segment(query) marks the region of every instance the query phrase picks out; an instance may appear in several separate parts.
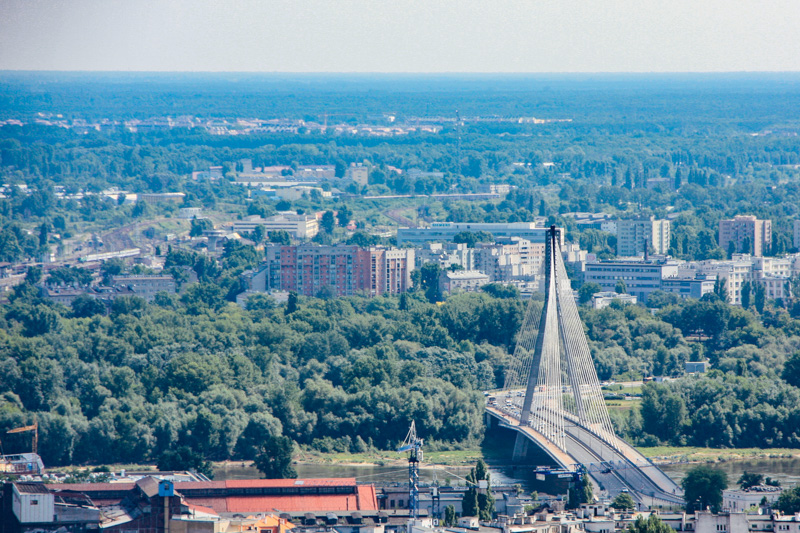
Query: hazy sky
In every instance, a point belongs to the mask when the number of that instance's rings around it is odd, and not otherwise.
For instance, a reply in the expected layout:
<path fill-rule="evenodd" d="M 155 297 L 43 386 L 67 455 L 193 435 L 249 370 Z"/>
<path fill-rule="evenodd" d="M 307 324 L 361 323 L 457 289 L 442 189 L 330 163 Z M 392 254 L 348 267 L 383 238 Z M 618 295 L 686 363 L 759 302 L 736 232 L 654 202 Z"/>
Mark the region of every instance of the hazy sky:
<path fill-rule="evenodd" d="M 256 71 L 309 72 L 515 72 L 800 71 L 800 0 L 311 0 L 0 0 L 0 69 L 33 70 Z"/>

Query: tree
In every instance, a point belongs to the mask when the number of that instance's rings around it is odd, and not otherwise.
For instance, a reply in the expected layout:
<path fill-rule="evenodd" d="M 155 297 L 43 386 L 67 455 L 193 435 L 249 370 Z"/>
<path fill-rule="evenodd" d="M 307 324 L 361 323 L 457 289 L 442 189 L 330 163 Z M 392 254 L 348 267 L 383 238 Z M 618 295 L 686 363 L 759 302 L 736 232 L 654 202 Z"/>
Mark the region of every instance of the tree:
<path fill-rule="evenodd" d="M 337 217 L 339 225 L 345 228 L 349 223 L 352 217 L 352 213 L 346 205 L 341 205 L 337 211 Z"/>
<path fill-rule="evenodd" d="M 266 233 L 265 229 L 263 225 L 257 225 L 251 234 L 251 238 L 257 245 L 263 242 Z"/>
<path fill-rule="evenodd" d="M 329 234 L 333 234 L 335 226 L 335 220 L 334 215 L 332 211 L 326 211 L 323 215 L 320 222 L 320 226 L 322 230 Z"/>
<path fill-rule="evenodd" d="M 697 510 L 704 510 L 709 507 L 714 512 L 718 512 L 722 503 L 722 491 L 728 487 L 728 479 L 725 472 L 702 464 L 689 470 L 682 483 L 685 495 L 687 513 L 691 513 Z"/>
<path fill-rule="evenodd" d="M 759 314 L 763 313 L 764 311 L 766 299 L 765 292 L 765 288 L 763 284 L 759 283 L 755 285 L 754 305 Z"/>
<path fill-rule="evenodd" d="M 497 298 L 508 299 L 520 298 L 520 291 L 515 285 L 506 285 L 499 283 L 491 283 L 481 287 L 481 291 L 485 292 Z"/>
<path fill-rule="evenodd" d="M 616 496 L 611 505 L 614 508 L 620 510 L 634 509 L 636 506 L 634 501 L 630 494 L 626 492 L 622 492 Z"/>
<path fill-rule="evenodd" d="M 438 263 L 430 262 L 423 265 L 422 268 L 415 270 L 413 275 L 415 278 L 415 287 L 424 292 L 425 295 L 429 302 L 434 303 L 440 301 L 442 296 L 440 291 L 439 282 L 439 278 L 441 274 L 441 268 Z"/>
<path fill-rule="evenodd" d="M 583 283 L 578 291 L 579 297 L 579 302 L 582 304 L 586 304 L 590 302 L 594 294 L 602 291 L 602 287 L 598 284 L 593 282 Z"/>
<path fill-rule="evenodd" d="M 291 245 L 291 236 L 287 231 L 283 230 L 275 230 L 268 233 L 269 242 L 288 246 Z"/>
<path fill-rule="evenodd" d="M 800 484 L 792 488 L 784 490 L 780 495 L 774 506 L 774 508 L 785 514 L 790 515 L 800 512 Z"/>
<path fill-rule="evenodd" d="M 640 410 L 643 421 L 643 428 L 646 432 L 656 436 L 661 440 L 676 443 L 682 434 L 683 425 L 686 418 L 686 408 L 684 400 L 678 395 L 671 392 L 667 386 L 653 383 L 646 383 L 642 391 L 642 401 Z"/>
<path fill-rule="evenodd" d="M 737 483 L 742 490 L 746 490 L 752 487 L 761 485 L 763 479 L 763 475 L 755 473 L 749 473 L 745 470 L 738 480 Z"/>
<path fill-rule="evenodd" d="M 445 509 L 444 516 L 444 527 L 452 527 L 457 524 L 456 513 L 454 505 L 447 505 Z"/>
<path fill-rule="evenodd" d="M 298 295 L 295 291 L 291 291 L 288 296 L 287 305 L 285 311 L 285 315 L 289 315 L 293 313 L 297 310 L 298 304 Z"/>
<path fill-rule="evenodd" d="M 191 220 L 190 227 L 190 237 L 197 237 L 202 236 L 204 231 L 213 229 L 213 224 L 210 219 L 203 218 L 199 219 L 195 217 Z"/>
<path fill-rule="evenodd" d="M 570 487 L 568 491 L 568 499 L 567 508 L 574 509 L 580 507 L 581 504 L 587 503 L 591 503 L 593 499 L 593 489 L 588 475 L 584 474 L 578 482 L 573 484 L 574 486 Z"/>
<path fill-rule="evenodd" d="M 104 302 L 87 294 L 82 294 L 71 301 L 72 316 L 78 318 L 86 318 L 101 314 L 105 314 L 107 308 Z"/>
<path fill-rule="evenodd" d="M 713 293 L 718 297 L 720 301 L 728 303 L 728 298 L 727 279 L 722 278 L 718 277 L 715 281 L 713 289 Z"/>
<path fill-rule="evenodd" d="M 655 514 L 651 514 L 647 519 L 643 515 L 639 515 L 634 523 L 629 525 L 627 529 L 627 533 L 675 533 L 675 530 L 661 520 L 660 517 Z"/>
<path fill-rule="evenodd" d="M 625 281 L 622 279 L 618 279 L 615 286 L 615 292 L 619 294 L 626 294 L 627 292 L 627 287 Z"/>
<path fill-rule="evenodd" d="M 800 352 L 796 352 L 791 356 L 789 357 L 784 366 L 781 376 L 784 381 L 793 386 L 800 387 Z"/>
<path fill-rule="evenodd" d="M 291 439 L 285 436 L 268 436 L 259 447 L 258 452 L 254 461 L 256 466 L 266 479 L 274 479 L 297 478 L 297 473 L 292 464 L 292 457 L 293 445 Z"/>
<path fill-rule="evenodd" d="M 751 299 L 752 285 L 749 281 L 743 281 L 741 288 L 741 304 L 744 309 L 749 309 L 751 303 Z"/>
<path fill-rule="evenodd" d="M 187 446 L 181 446 L 174 450 L 165 450 L 159 457 L 157 463 L 157 467 L 159 471 L 171 471 L 192 470 L 205 475 L 210 478 L 214 477 L 212 464 L 208 461 L 205 461 L 203 455 L 194 451 Z"/>

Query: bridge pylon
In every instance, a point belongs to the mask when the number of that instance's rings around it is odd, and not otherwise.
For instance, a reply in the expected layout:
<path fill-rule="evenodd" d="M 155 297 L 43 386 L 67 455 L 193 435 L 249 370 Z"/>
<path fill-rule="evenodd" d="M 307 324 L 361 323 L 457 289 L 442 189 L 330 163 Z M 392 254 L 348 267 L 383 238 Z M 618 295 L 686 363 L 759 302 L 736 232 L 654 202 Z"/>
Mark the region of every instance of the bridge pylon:
<path fill-rule="evenodd" d="M 534 300 L 530 302 L 514 354 L 515 366 L 509 372 L 504 389 L 508 390 L 524 388 L 525 392 L 520 405 L 519 396 L 513 397 L 521 425 L 529 426 L 543 436 L 562 451 L 567 451 L 566 439 L 569 427 L 579 426 L 615 449 L 619 448 L 594 365 L 562 256 L 563 235 L 560 228 L 551 226 L 547 233 L 544 268 L 545 278 L 545 295 L 543 304 Z M 524 446 L 521 441 L 515 448 L 521 452 Z"/>

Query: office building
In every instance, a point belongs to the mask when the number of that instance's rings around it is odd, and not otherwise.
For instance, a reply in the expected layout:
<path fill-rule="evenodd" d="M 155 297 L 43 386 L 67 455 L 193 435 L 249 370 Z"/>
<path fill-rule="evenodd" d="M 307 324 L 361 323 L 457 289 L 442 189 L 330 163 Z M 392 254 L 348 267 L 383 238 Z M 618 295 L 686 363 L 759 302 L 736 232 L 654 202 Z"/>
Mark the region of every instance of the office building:
<path fill-rule="evenodd" d="M 716 281 L 716 275 L 698 273 L 694 276 L 666 278 L 662 280 L 661 290 L 668 293 L 673 293 L 678 295 L 684 299 L 688 298 L 699 299 L 705 295 L 712 292 Z"/>
<path fill-rule="evenodd" d="M 751 215 L 737 215 L 732 219 L 719 221 L 719 246 L 727 252 L 731 250 L 735 253 L 744 253 L 759 257 L 763 255 L 765 250 L 770 248 L 772 240 L 771 220 L 761 220 Z"/>
<path fill-rule="evenodd" d="M 646 302 L 650 293 L 662 289 L 662 280 L 678 276 L 678 262 L 611 261 L 609 262 L 590 262 L 585 265 L 584 276 L 584 283 L 597 283 L 605 291 L 615 291 L 618 281 L 622 280 L 625 284 L 627 294 L 634 295 L 642 302 Z"/>
<path fill-rule="evenodd" d="M 617 255 L 621 257 L 634 257 L 650 253 L 662 255 L 667 253 L 670 245 L 670 222 L 666 220 L 656 220 L 654 216 L 648 219 L 628 220 L 618 220 L 617 225 Z"/>

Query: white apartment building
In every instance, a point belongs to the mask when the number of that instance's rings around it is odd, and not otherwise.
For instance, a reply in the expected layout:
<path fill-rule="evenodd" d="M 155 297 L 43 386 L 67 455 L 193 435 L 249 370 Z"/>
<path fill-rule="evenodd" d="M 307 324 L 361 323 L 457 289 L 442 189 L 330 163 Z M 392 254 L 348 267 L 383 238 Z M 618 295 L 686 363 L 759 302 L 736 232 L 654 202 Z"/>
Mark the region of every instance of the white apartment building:
<path fill-rule="evenodd" d="M 468 247 L 466 243 L 432 243 L 425 243 L 421 248 L 416 250 L 415 261 L 416 259 L 416 267 L 419 268 L 426 263 L 433 262 L 438 263 L 442 269 L 446 269 L 452 265 L 456 265 L 466 270 L 470 270 L 474 269 L 475 262 L 474 258 L 475 254 L 475 250 Z"/>
<path fill-rule="evenodd" d="M 651 251 L 656 254 L 667 254 L 670 244 L 670 220 L 656 220 L 654 216 L 648 219 L 630 220 L 618 220 L 617 225 L 617 255 L 621 257 L 635 257 L 643 254 L 647 251 Z M 646 245 L 650 250 L 645 249 Z"/>
<path fill-rule="evenodd" d="M 293 212 L 284 212 L 271 217 L 265 218 L 255 215 L 246 217 L 243 220 L 234 222 L 233 227 L 233 231 L 240 234 L 253 232 L 257 226 L 263 226 L 265 231 L 268 233 L 272 231 L 282 230 L 287 231 L 294 239 L 309 239 L 317 235 L 319 228 L 316 217 L 307 215 L 299 215 Z"/>
<path fill-rule="evenodd" d="M 443 293 L 474 292 L 478 291 L 481 287 L 490 283 L 490 279 L 488 275 L 476 270 L 469 270 L 465 271 L 446 271 L 441 274 L 440 279 L 440 291 Z"/>
<path fill-rule="evenodd" d="M 725 261 L 715 260 L 711 260 L 691 262 L 686 262 L 680 266 L 680 277 L 687 277 L 698 274 L 713 275 L 720 279 L 725 280 L 729 299 L 729 303 L 741 305 L 741 288 L 743 283 L 752 279 L 753 264 L 751 256 L 747 254 L 734 254 L 733 259 Z"/>

